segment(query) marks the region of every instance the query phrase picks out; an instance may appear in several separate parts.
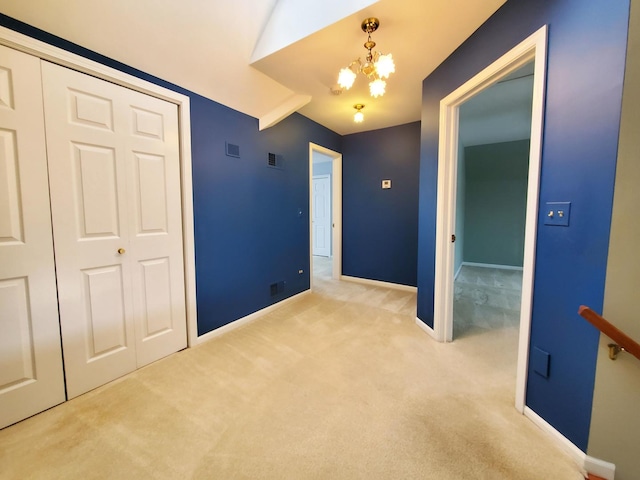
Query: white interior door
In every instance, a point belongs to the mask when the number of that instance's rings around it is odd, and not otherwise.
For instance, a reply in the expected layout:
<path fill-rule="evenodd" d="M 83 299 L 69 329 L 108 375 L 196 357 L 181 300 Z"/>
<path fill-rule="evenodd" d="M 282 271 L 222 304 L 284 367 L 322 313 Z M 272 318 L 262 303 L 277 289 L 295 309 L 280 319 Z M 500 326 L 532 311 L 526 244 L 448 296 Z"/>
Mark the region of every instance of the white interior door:
<path fill-rule="evenodd" d="M 180 203 L 177 109 L 174 105 L 59 66 L 42 62 L 49 170 L 62 336 L 68 394 L 71 398 L 125 374 L 138 367 L 186 347 L 186 319 L 185 314 Z"/>
<path fill-rule="evenodd" d="M 320 175 L 313 178 L 313 203 L 312 207 L 313 237 L 313 255 L 323 256 L 327 257 L 331 255 L 331 180 L 329 175 Z"/>
<path fill-rule="evenodd" d="M 0 428 L 4 427 L 64 401 L 65 396 L 57 302 L 47 174 L 40 66 L 40 59 L 0 46 Z"/>
<path fill-rule="evenodd" d="M 178 110 L 176 105 L 136 92 L 125 89 L 127 117 L 130 121 L 130 133 L 126 138 L 126 147 L 129 235 L 129 257 L 133 282 L 133 297 L 137 366 L 140 367 L 187 347 L 187 340 L 181 205 Z"/>
<path fill-rule="evenodd" d="M 126 113 L 118 103 L 119 87 L 43 61 L 42 67 L 48 158 L 62 337 L 68 396 L 71 398 L 134 370 L 136 366 L 130 263 L 125 261 L 128 245 L 128 225 L 126 215 L 125 143 L 122 131 L 127 122 Z"/>

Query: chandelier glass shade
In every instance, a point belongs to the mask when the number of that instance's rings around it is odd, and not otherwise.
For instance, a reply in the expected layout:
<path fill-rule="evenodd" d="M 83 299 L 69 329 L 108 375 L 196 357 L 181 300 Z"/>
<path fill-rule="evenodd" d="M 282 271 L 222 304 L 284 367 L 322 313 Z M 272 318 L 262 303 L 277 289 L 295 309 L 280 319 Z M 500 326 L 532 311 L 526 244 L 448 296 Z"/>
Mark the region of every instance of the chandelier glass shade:
<path fill-rule="evenodd" d="M 384 95 L 386 88 L 386 80 L 391 74 L 395 72 L 395 65 L 393 59 L 392 54 L 383 54 L 372 49 L 377 45 L 371 38 L 371 34 L 379 28 L 379 20 L 376 18 L 368 18 L 363 21 L 361 26 L 363 31 L 368 34 L 368 40 L 363 44 L 367 50 L 367 54 L 364 61 L 359 58 L 351 62 L 349 66 L 341 69 L 338 76 L 338 83 L 342 89 L 350 89 L 353 85 L 357 77 L 358 73 L 365 75 L 369 81 L 370 94 L 375 97 Z"/>
<path fill-rule="evenodd" d="M 354 115 L 354 122 L 358 123 L 362 123 L 364 119 L 364 115 L 361 110 L 366 106 L 362 104 L 357 104 L 353 106 L 356 110 L 356 112 Z"/>

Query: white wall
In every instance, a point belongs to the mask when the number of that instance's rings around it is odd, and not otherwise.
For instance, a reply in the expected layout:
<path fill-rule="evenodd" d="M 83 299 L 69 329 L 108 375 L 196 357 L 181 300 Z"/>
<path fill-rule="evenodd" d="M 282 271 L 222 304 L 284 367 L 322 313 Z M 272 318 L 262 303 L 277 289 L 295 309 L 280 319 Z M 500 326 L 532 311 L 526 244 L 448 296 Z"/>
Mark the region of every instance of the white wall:
<path fill-rule="evenodd" d="M 632 0 L 628 51 L 624 85 L 622 114 L 612 222 L 608 262 L 603 316 L 634 339 L 640 342 L 640 317 L 638 313 L 636 297 L 640 291 L 640 251 L 637 246 L 640 235 L 640 216 L 637 211 L 640 204 L 640 135 L 640 11 L 640 0 Z M 611 340 L 601 334 L 598 356 L 588 454 L 593 457 L 616 464 L 615 480 L 634 480 L 640 478 L 640 361 L 629 354 L 621 353 L 616 361 L 609 360 L 607 345 Z"/>

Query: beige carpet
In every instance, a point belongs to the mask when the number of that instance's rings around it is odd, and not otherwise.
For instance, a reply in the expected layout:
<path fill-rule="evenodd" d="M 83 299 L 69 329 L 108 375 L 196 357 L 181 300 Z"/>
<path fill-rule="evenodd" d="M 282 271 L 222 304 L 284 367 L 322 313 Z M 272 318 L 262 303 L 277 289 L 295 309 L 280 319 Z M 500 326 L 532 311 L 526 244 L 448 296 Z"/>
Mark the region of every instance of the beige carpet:
<path fill-rule="evenodd" d="M 463 265 L 454 283 L 454 298 L 453 313 L 454 319 L 453 338 L 458 339 L 468 335 L 472 335 L 491 330 L 502 330 L 513 334 L 512 345 L 516 346 L 520 316 L 522 277 L 522 270 L 501 269 Z"/>
<path fill-rule="evenodd" d="M 513 409 L 515 349 L 503 347 L 513 332 L 495 331 L 467 336 L 449 345 L 435 343 L 415 325 L 415 294 L 353 284 L 338 284 L 325 277 L 314 281 L 316 291 L 282 307 L 251 324 L 195 348 L 186 350 L 0 432 L 0 477 L 4 479 L 426 479 L 582 479 L 578 469 L 540 430 Z"/>

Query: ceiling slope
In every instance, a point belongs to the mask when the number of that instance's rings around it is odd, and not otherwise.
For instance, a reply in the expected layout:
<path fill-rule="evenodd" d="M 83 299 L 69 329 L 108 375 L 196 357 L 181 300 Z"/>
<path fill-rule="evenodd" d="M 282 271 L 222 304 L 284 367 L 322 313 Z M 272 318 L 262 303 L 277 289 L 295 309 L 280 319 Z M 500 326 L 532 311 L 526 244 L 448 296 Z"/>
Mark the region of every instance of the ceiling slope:
<path fill-rule="evenodd" d="M 251 58 L 251 63 L 258 61 L 344 18 L 378 2 L 378 0 L 325 0 L 321 2 L 314 1 L 308 2 L 297 0 L 277 0 L 256 45 Z"/>
<path fill-rule="evenodd" d="M 258 118 L 271 111 L 295 93 L 290 89 L 250 66 L 250 58 L 259 36 L 277 0 L 235 0 L 231 1 L 173 0 L 66 0 L 62 1 L 42 0 L 0 0 L 0 12 L 185 88 L 244 113 Z"/>
<path fill-rule="evenodd" d="M 422 80 L 489 17 L 506 0 L 450 0 L 443 2 L 416 0 L 345 1 L 289 0 L 235 0 L 231 2 L 219 0 L 108 0 L 32 0 L 26 1 L 0 0 L 0 12 L 185 88 L 234 109 L 260 119 L 261 129 L 273 125 L 295 110 L 342 135 L 420 120 Z M 367 52 L 362 45 L 367 38 L 360 28 L 361 21 L 368 16 L 379 17 L 382 26 L 372 36 L 380 51 L 393 54 L 397 70 L 388 81 L 387 95 L 373 100 L 368 94 L 365 79 L 360 77 L 352 89 L 338 96 L 329 94 L 339 70 Z M 363 124 L 353 123 L 354 103 L 365 103 Z"/>
<path fill-rule="evenodd" d="M 407 123 L 420 120 L 422 97 L 422 81 L 489 17 L 503 4 L 505 0 L 450 0 L 446 2 L 428 2 L 421 0 L 381 0 L 373 5 L 365 8 L 254 63 L 255 67 L 291 90 L 312 96 L 312 100 L 298 112 L 341 134 L 347 134 Z M 380 21 L 380 28 L 371 36 L 377 44 L 376 49 L 384 53 L 392 53 L 397 71 L 387 80 L 387 94 L 376 99 L 369 96 L 367 80 L 360 75 L 351 89 L 339 95 L 331 95 L 330 88 L 336 85 L 338 71 L 353 60 L 366 54 L 363 44 L 368 38 L 360 27 L 362 19 L 375 15 Z M 364 122 L 360 125 L 353 122 L 354 107 L 356 103 L 364 104 Z"/>

